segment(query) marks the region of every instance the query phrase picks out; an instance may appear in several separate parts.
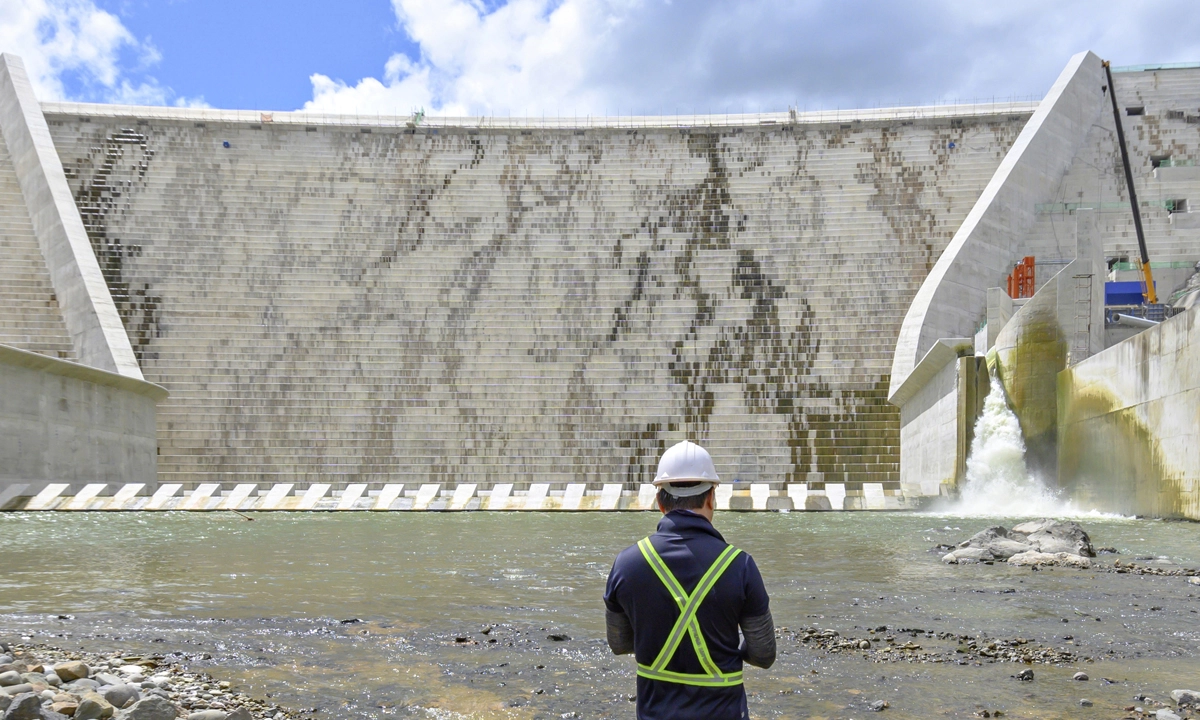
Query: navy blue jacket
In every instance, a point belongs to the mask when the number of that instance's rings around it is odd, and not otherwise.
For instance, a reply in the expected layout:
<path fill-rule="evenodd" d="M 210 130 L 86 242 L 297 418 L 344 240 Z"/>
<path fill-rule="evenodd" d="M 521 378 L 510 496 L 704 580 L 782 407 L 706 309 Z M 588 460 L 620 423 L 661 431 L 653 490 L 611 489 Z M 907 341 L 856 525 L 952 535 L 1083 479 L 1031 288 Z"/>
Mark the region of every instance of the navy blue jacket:
<path fill-rule="evenodd" d="M 681 611 L 635 544 L 619 553 L 608 578 L 604 601 L 610 611 L 626 614 L 633 626 L 635 654 L 638 663 L 650 666 L 662 648 Z M 749 555 L 742 551 L 732 563 L 697 610 L 697 616 L 711 656 L 722 671 L 731 672 L 742 669 L 743 663 L 739 651 L 739 620 L 767 613 L 770 603 L 758 567 Z M 642 720 L 745 720 L 749 718 L 744 687 L 708 688 L 652 680 L 637 677 L 637 717 Z M 688 594 L 692 590 L 727 545 L 720 533 L 703 517 L 687 510 L 675 510 L 663 516 L 650 542 Z M 690 642 L 685 640 L 665 669 L 689 673 L 704 672 Z"/>

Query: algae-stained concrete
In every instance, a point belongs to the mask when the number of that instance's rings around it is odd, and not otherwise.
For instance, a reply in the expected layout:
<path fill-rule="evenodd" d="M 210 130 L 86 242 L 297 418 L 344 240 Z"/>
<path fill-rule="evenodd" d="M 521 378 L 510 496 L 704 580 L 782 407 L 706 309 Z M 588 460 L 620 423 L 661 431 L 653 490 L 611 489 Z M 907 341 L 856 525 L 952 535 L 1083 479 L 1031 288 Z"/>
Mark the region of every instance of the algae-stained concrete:
<path fill-rule="evenodd" d="M 1200 519 L 1200 308 L 1194 308 L 1058 374 L 1058 482 L 1082 505 L 1116 513 Z"/>
<path fill-rule="evenodd" d="M 852 499 L 860 486 L 899 492 L 899 411 L 885 402 L 894 338 L 911 297 L 1019 133 L 1029 114 L 1012 112 L 835 122 L 780 119 L 779 124 L 706 127 L 573 128 L 363 127 L 290 118 L 246 122 L 222 111 L 47 106 L 46 115 L 95 250 L 146 376 L 173 391 L 159 412 L 160 478 L 164 483 L 368 483 L 477 484 L 480 492 L 511 483 L 514 494 L 544 483 L 625 484 L 627 490 L 648 479 L 663 448 L 684 437 L 711 449 L 723 478 L 795 485 Z"/>
<path fill-rule="evenodd" d="M 1097 253 L 1099 246 L 1093 234 L 1079 236 L 1077 258 L 1048 280 L 1011 318 L 997 335 L 995 348 L 996 372 L 1004 387 L 1009 404 L 1018 418 L 1027 448 L 1026 462 L 1031 472 L 1049 482 L 1057 473 L 1057 375 L 1063 369 L 1088 357 L 1102 346 L 1103 328 L 1100 301 L 1097 290 L 1103 286 L 1093 269 L 1102 266 Z"/>
<path fill-rule="evenodd" d="M 1058 373 L 1067 365 L 1067 342 L 1059 323 L 1058 304 L 1058 283 L 1052 282 L 1046 285 L 1017 312 L 998 335 L 996 344 L 997 374 L 1003 385 L 1010 405 L 1017 417 L 1026 443 L 1026 462 L 1031 472 L 1045 479 L 1051 477 L 1056 469 L 1056 381 Z"/>

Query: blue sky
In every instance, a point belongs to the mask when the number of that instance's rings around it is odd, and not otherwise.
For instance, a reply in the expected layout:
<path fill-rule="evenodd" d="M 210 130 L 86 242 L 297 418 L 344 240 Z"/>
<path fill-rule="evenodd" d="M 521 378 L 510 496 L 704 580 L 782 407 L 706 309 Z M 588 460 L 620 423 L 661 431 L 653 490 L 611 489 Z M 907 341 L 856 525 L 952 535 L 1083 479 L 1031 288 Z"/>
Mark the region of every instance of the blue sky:
<path fill-rule="evenodd" d="M 117 16 L 136 38 L 144 38 L 160 51 L 160 61 L 139 71 L 141 75 L 155 78 L 180 96 L 202 98 L 213 107 L 294 109 L 312 97 L 311 73 L 320 72 L 332 77 L 357 79 L 379 74 L 388 57 L 398 52 L 415 53 L 419 49 L 403 32 L 387 0 L 340 0 L 336 3 L 288 2 L 281 0 L 97 0 L 96 6 Z M 134 48 L 124 50 L 131 68 L 137 62 Z M 77 80 L 68 90 L 77 93 L 84 89 Z"/>
<path fill-rule="evenodd" d="M 375 114 L 405 114 L 421 106 L 431 113 L 458 115 L 547 115 L 766 111 L 948 102 L 958 100 L 1041 97 L 1073 53 L 1090 48 L 1119 65 L 1200 61 L 1200 16 L 1194 0 L 1007 0 L 1003 3 L 966 0 L 631 0 L 292 0 L 0 0 L 0 50 L 23 56 L 40 98 L 50 99 Z"/>

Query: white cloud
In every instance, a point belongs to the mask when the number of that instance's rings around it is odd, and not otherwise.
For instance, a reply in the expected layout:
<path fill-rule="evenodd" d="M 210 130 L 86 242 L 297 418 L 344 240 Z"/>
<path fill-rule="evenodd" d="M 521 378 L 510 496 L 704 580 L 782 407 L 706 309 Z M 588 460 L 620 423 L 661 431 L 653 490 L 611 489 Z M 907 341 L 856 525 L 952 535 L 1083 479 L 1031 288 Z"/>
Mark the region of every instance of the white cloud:
<path fill-rule="evenodd" d="M 367 77 L 353 86 L 317 73 L 311 76 L 314 98 L 304 105 L 306 110 L 324 112 L 405 114 L 421 107 L 447 115 L 518 115 L 544 112 L 569 114 L 604 105 L 604 94 L 591 89 L 586 81 L 591 61 L 641 2 L 636 0 L 514 0 L 490 13 L 472 0 L 393 0 L 394 10 L 404 30 L 420 47 L 420 58 L 413 60 L 399 53 L 388 60 L 382 80 Z"/>
<path fill-rule="evenodd" d="M 1048 4 L 1040 0 L 914 0 L 910 2 L 822 0 L 512 0 L 494 9 L 479 0 L 391 0 L 399 24 L 418 49 L 415 53 L 390 57 L 381 76 L 348 83 L 318 73 L 311 76 L 313 96 L 304 109 L 323 112 L 405 114 L 419 107 L 444 115 L 549 115 L 782 110 L 792 104 L 811 109 L 1012 97 L 1041 97 L 1073 53 L 1090 48 L 1119 65 L 1200 60 L 1200 19 L 1192 0 L 1068 0 Z"/>
<path fill-rule="evenodd" d="M 122 53 L 134 55 L 138 69 L 143 70 L 159 61 L 160 53 L 149 41 L 138 41 L 117 16 L 98 8 L 92 0 L 0 0 L 0 50 L 20 56 L 39 100 L 81 100 L 150 105 L 179 104 L 203 104 L 203 100 L 177 99 L 169 89 L 161 86 L 151 77 L 140 80 L 131 80 L 122 64 Z"/>

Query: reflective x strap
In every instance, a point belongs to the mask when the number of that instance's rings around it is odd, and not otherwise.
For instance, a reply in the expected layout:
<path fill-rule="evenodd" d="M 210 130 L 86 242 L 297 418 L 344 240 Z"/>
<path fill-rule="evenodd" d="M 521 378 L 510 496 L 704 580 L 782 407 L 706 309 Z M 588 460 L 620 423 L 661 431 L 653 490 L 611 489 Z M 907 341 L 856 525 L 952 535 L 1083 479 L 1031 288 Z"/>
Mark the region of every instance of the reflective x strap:
<path fill-rule="evenodd" d="M 741 682 L 741 673 L 723 673 L 710 655 L 696 616 L 699 606 L 740 551 L 729 545 L 710 567 L 689 596 L 682 587 L 653 547 L 648 537 L 637 543 L 644 557 L 671 594 L 680 608 L 681 614 L 672 629 L 664 646 L 650 667 L 639 667 L 639 674 L 673 682 L 685 682 L 689 684 L 728 684 Z M 685 632 L 690 636 L 697 656 L 708 676 L 703 676 L 665 671 L 665 667 L 678 649 Z"/>
<path fill-rule="evenodd" d="M 743 681 L 743 672 L 723 673 L 718 677 L 712 677 L 700 674 L 677 673 L 670 671 L 652 671 L 644 666 L 639 666 L 637 672 L 638 676 L 654 680 L 679 684 L 706 687 L 725 687 L 741 685 Z"/>

